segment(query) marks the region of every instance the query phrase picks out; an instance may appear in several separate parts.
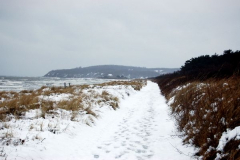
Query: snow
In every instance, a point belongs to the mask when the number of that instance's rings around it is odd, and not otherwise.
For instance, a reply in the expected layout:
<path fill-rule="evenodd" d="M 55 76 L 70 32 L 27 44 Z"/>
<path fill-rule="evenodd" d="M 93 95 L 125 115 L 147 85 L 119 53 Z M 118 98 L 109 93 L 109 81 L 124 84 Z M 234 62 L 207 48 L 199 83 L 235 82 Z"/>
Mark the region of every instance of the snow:
<path fill-rule="evenodd" d="M 239 126 L 237 127 L 236 127 L 232 130 L 228 129 L 227 131 L 223 133 L 219 141 L 219 143 L 217 149 L 217 150 L 222 151 L 223 151 L 223 150 L 225 146 L 231 139 L 240 140 L 240 126 Z"/>
<path fill-rule="evenodd" d="M 159 73 L 163 72 L 163 70 L 153 70 L 158 73 Z"/>
<path fill-rule="evenodd" d="M 9 132 L 13 132 L 14 136 L 18 136 L 20 139 L 18 145 L 4 145 L 0 146 L 0 160 L 2 155 L 6 155 L 3 159 L 7 158 L 8 160 L 15 159 L 24 159 L 29 160 L 33 159 L 54 160 L 63 160 L 67 159 L 71 160 L 80 159 L 89 160 L 116 159 L 139 160 L 143 159 L 160 160 L 181 160 L 193 159 L 194 150 L 193 147 L 182 145 L 182 141 L 179 137 L 175 127 L 174 121 L 169 114 L 169 108 L 164 97 L 160 95 L 160 91 L 157 84 L 148 81 L 147 85 L 137 92 L 131 88 L 123 86 L 117 86 L 101 88 L 95 88 L 94 91 L 100 93 L 104 90 L 120 99 L 119 109 L 115 110 L 111 109 L 107 106 L 95 106 L 99 111 L 99 118 L 94 120 L 94 125 L 88 126 L 83 123 L 69 120 L 69 113 L 58 110 L 61 116 L 53 118 L 46 117 L 46 119 L 40 118 L 32 120 L 31 119 L 21 120 L 12 120 L 9 127 Z M 51 99 L 59 100 L 59 98 L 66 98 L 68 95 L 55 95 Z M 21 127 L 21 131 L 14 130 Z M 26 124 L 31 127 L 26 128 Z M 24 144 L 19 144 L 24 140 Z"/>
<path fill-rule="evenodd" d="M 38 97 L 43 100 L 54 101 L 59 102 L 57 101 L 67 100 L 74 95 L 68 94 L 62 93 L 64 94 L 53 94 L 49 96 L 46 96 L 42 95 Z"/>
<path fill-rule="evenodd" d="M 173 97 L 172 97 L 169 99 L 167 104 L 170 106 L 174 103 L 175 97 L 174 95 Z"/>

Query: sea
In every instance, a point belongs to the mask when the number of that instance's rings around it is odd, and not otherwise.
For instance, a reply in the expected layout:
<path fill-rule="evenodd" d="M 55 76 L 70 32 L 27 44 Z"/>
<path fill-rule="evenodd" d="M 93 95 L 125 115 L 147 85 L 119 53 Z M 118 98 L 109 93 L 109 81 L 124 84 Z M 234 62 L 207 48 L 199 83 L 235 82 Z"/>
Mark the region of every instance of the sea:
<path fill-rule="evenodd" d="M 0 91 L 14 91 L 31 90 L 35 90 L 40 88 L 43 86 L 53 87 L 54 86 L 58 87 L 59 86 L 64 86 L 64 82 L 66 86 L 71 85 L 75 85 L 94 84 L 99 84 L 101 83 L 113 81 L 113 79 L 103 79 L 83 78 L 61 78 L 41 77 L 23 77 L 5 76 L 0 76 Z"/>

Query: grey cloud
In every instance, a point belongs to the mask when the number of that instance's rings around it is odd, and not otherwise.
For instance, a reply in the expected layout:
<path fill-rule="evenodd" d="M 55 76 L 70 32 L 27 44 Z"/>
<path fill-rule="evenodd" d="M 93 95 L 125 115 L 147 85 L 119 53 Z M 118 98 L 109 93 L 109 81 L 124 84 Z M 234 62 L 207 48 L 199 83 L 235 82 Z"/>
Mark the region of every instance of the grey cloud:
<path fill-rule="evenodd" d="M 240 2 L 236 0 L 227 1 L 223 0 L 204 0 L 200 1 L 196 0 L 191 1 L 187 0 L 164 0 L 160 1 L 152 0 L 147 1 L 139 0 L 103 0 L 99 1 L 95 0 L 87 0 L 51 1 L 47 0 L 39 1 L 24 0 L 20 1 L 15 0 L 9 1 L 0 0 L 0 7 L 0 75 L 5 75 L 40 76 L 53 69 L 64 68 L 69 68 L 102 64 L 111 64 L 128 65 L 150 67 L 180 67 L 187 59 L 204 54 L 212 54 L 216 53 L 220 54 L 226 49 L 230 49 L 237 50 L 240 43 L 240 24 L 239 20 L 240 10 Z"/>

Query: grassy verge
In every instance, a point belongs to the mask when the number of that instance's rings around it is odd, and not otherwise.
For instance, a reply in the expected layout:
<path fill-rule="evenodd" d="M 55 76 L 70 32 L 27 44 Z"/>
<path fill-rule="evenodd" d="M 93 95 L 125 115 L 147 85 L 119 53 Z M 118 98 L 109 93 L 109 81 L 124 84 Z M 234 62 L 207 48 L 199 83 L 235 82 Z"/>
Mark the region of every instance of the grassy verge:
<path fill-rule="evenodd" d="M 199 149 L 196 155 L 207 160 L 214 159 L 217 157 L 220 159 L 236 159 L 240 158 L 240 148 L 239 150 L 240 141 L 238 137 L 234 137 L 226 143 L 222 150 L 218 149 L 221 137 L 224 132 L 228 131 L 240 126 L 240 88 L 239 77 L 232 77 L 225 79 L 210 79 L 202 81 L 193 80 L 193 81 L 186 80 L 186 77 L 170 77 L 173 75 L 170 75 L 157 81 L 160 87 L 162 92 L 165 96 L 171 108 L 172 115 L 175 117 L 178 128 L 183 134 L 185 144 L 190 144 Z"/>

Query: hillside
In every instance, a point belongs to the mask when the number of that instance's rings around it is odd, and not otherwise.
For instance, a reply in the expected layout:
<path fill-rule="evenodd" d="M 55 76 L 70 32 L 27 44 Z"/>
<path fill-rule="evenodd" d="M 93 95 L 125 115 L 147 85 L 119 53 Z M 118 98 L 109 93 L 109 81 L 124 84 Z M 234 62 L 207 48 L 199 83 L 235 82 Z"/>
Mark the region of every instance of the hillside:
<path fill-rule="evenodd" d="M 129 66 L 109 65 L 101 65 L 97 66 L 93 66 L 87 67 L 82 68 L 82 67 L 71 69 L 65 69 L 53 70 L 47 73 L 44 77 L 50 77 L 71 78 L 101 78 L 120 79 L 129 79 L 144 78 L 155 77 L 163 74 L 170 73 L 171 73 L 178 70 L 177 68 L 153 68 L 133 67 Z"/>
<path fill-rule="evenodd" d="M 178 129 L 182 134 L 184 144 L 189 144 L 196 147 L 196 156 L 204 160 L 210 160 L 214 159 L 219 160 L 231 160 L 240 158 L 240 87 L 239 83 L 240 79 L 240 52 L 238 51 L 234 52 L 230 50 L 226 50 L 222 55 L 216 55 L 210 56 L 206 55 L 190 59 L 182 66 L 180 71 L 170 74 L 157 77 L 154 81 L 158 83 L 162 93 L 166 98 L 171 109 L 171 113 L 176 120 Z"/>

